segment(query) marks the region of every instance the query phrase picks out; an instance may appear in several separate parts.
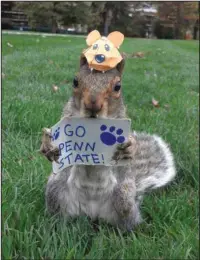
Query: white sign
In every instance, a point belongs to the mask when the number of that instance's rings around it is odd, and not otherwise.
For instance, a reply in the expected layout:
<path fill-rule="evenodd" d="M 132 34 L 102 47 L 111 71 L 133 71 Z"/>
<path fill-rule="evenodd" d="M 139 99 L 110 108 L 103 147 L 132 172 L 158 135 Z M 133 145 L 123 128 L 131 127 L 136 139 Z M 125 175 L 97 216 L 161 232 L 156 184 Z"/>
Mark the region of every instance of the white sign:
<path fill-rule="evenodd" d="M 130 119 L 101 119 L 83 118 L 72 117 L 68 118 L 64 118 L 51 128 L 52 142 L 53 145 L 59 148 L 60 154 L 58 162 L 53 162 L 53 172 L 56 173 L 71 165 L 78 165 L 82 164 L 87 165 L 107 165 L 105 166 L 115 165 L 116 163 L 112 158 L 117 145 L 124 143 L 128 140 L 128 136 L 130 132 Z"/>

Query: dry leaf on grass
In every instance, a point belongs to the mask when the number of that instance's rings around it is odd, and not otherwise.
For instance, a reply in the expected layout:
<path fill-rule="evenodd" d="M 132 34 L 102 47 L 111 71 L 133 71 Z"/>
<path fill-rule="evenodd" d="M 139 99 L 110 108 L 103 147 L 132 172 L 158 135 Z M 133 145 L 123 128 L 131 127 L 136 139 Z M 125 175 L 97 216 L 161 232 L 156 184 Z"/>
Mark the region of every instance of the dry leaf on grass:
<path fill-rule="evenodd" d="M 129 58 L 130 56 L 131 55 L 125 52 L 122 52 L 121 55 L 125 58 Z"/>
<path fill-rule="evenodd" d="M 137 52 L 133 54 L 133 57 L 143 58 L 145 54 L 143 53 L 145 52 Z"/>
<path fill-rule="evenodd" d="M 18 162 L 18 163 L 21 167 L 22 164 L 22 162 L 21 158 Z"/>
<path fill-rule="evenodd" d="M 11 43 L 7 42 L 7 46 L 8 46 L 12 48 L 13 46 Z"/>
<path fill-rule="evenodd" d="M 169 110 L 170 106 L 169 104 L 165 104 L 164 106 L 167 110 L 168 108 Z"/>
<path fill-rule="evenodd" d="M 132 56 L 134 58 L 143 58 L 149 54 L 151 53 L 149 52 L 135 52 L 137 53 L 133 53 Z"/>
<path fill-rule="evenodd" d="M 189 92 L 191 95 L 199 96 L 199 93 L 195 91 L 193 91 L 193 90 Z"/>
<path fill-rule="evenodd" d="M 58 86 L 54 85 L 52 87 L 53 92 L 57 92 L 59 88 Z"/>
<path fill-rule="evenodd" d="M 159 101 L 158 101 L 153 98 L 152 99 L 152 103 L 154 107 L 159 107 L 160 105 L 159 106 Z"/>

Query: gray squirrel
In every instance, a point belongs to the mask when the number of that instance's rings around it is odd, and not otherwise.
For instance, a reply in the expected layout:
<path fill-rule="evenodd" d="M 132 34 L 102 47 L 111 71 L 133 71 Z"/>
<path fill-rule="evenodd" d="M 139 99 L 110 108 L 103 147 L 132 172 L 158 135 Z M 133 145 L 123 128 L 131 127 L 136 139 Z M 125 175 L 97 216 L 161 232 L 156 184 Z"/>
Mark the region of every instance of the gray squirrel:
<path fill-rule="evenodd" d="M 74 165 L 66 168 L 56 174 L 52 173 L 49 178 L 46 187 L 46 205 L 49 212 L 53 214 L 58 213 L 65 216 L 75 217 L 85 215 L 89 217 L 93 220 L 102 219 L 111 224 L 118 227 L 123 230 L 128 231 L 133 230 L 136 225 L 142 222 L 142 218 L 140 212 L 140 206 L 142 201 L 143 195 L 151 190 L 164 186 L 174 179 L 176 174 L 173 156 L 168 146 L 159 136 L 142 133 L 133 132 L 126 143 L 119 145 L 112 157 L 117 160 L 125 160 L 125 166 L 110 166 Z M 103 73 L 89 68 L 86 58 L 81 54 L 79 71 L 73 82 L 73 94 L 65 106 L 61 117 L 70 117 L 74 116 L 98 118 L 127 118 L 126 111 L 122 95 L 121 78 L 125 63 L 124 59 L 114 68 Z M 51 143 L 51 132 L 49 128 L 44 128 L 40 150 L 46 157 L 50 161 L 57 160 L 59 155 L 59 151 L 57 147 L 53 147 Z"/>

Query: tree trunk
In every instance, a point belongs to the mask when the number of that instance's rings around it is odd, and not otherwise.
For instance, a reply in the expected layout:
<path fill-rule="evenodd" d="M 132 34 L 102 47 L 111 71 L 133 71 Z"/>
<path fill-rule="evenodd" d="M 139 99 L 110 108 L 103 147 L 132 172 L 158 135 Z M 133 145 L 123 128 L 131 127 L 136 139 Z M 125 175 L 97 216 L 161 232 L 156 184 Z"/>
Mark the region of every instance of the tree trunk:
<path fill-rule="evenodd" d="M 183 34 L 184 20 L 184 2 L 178 2 L 180 3 L 176 3 L 177 7 L 177 20 L 175 28 L 175 35 L 176 33 L 175 38 L 177 39 L 181 39 L 183 38 Z"/>
<path fill-rule="evenodd" d="M 196 40 L 197 40 L 197 38 L 199 27 L 198 26 L 199 20 L 197 20 L 194 27 L 193 34 L 193 39 Z"/>
<path fill-rule="evenodd" d="M 57 31 L 57 23 L 55 13 L 56 15 L 56 5 L 59 4 L 55 2 L 51 3 L 53 4 L 53 14 L 51 18 L 52 18 L 51 22 L 52 20 L 52 33 L 56 33 Z"/>
<path fill-rule="evenodd" d="M 104 36 L 107 36 L 109 32 L 109 28 L 112 18 L 112 16 L 113 14 L 111 9 L 108 9 L 105 14 L 104 25 Z"/>
<path fill-rule="evenodd" d="M 52 33 L 56 33 L 57 31 L 57 23 L 53 18 L 52 23 Z"/>
<path fill-rule="evenodd" d="M 198 37 L 199 31 L 199 18 L 197 18 L 197 20 L 195 22 L 193 30 L 193 39 L 196 40 L 200 37 Z M 200 12 L 200 2 L 198 2 L 198 15 Z"/>

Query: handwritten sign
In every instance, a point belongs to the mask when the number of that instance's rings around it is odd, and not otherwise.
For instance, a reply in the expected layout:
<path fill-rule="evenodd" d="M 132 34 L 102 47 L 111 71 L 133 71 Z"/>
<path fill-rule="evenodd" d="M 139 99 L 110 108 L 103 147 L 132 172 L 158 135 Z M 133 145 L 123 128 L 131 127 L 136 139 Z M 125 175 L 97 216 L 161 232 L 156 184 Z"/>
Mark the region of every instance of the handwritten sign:
<path fill-rule="evenodd" d="M 70 118 L 64 118 L 51 128 L 52 142 L 53 145 L 59 148 L 60 154 L 58 162 L 53 162 L 53 172 L 56 173 L 71 165 L 78 165 L 82 164 L 87 165 L 104 165 L 108 166 L 117 164 L 112 159 L 113 155 L 117 145 L 124 143 L 128 140 L 128 136 L 130 132 L 130 119 L 102 119 L 80 118 L 72 117 Z"/>

